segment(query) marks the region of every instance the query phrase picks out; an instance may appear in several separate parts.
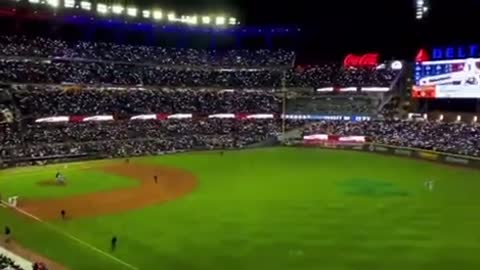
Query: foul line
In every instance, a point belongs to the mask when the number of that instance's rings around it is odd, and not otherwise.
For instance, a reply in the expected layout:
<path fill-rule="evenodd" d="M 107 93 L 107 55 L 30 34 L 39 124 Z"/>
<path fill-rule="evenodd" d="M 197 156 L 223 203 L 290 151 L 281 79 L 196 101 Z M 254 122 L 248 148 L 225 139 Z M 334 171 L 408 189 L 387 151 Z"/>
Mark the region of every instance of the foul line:
<path fill-rule="evenodd" d="M 9 207 L 17 211 L 22 214 L 31 218 L 39 222 L 53 230 L 71 239 L 86 247 L 90 248 L 90 249 L 103 255 L 133 270 L 138 270 L 140 269 L 136 267 L 122 260 L 121 260 L 114 256 L 106 252 L 99 249 L 92 245 L 87 243 L 80 239 L 68 233 L 49 223 L 44 221 L 43 220 L 28 212 L 17 207 L 10 206 L 4 201 L 0 201 L 1 205 Z"/>

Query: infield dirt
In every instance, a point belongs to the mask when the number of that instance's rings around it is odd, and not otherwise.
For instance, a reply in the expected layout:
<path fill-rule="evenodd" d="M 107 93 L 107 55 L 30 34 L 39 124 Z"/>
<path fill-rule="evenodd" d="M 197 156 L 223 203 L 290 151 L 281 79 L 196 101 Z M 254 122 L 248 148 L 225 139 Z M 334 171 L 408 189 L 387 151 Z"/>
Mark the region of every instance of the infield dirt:
<path fill-rule="evenodd" d="M 195 176 L 188 172 L 179 169 L 160 166 L 149 165 L 130 163 L 125 163 L 96 168 L 110 174 L 126 177 L 139 181 L 140 185 L 136 187 L 125 189 L 120 189 L 103 192 L 99 192 L 56 199 L 27 199 L 19 201 L 18 207 L 27 212 L 43 220 L 52 220 L 61 218 L 60 211 L 65 209 L 67 219 L 73 219 L 83 217 L 97 216 L 118 213 L 141 208 L 157 204 L 178 198 L 192 191 L 195 187 L 197 182 Z M 157 181 L 154 180 L 154 175 L 158 177 Z M 42 183 L 48 183 L 51 181 L 47 180 Z"/>

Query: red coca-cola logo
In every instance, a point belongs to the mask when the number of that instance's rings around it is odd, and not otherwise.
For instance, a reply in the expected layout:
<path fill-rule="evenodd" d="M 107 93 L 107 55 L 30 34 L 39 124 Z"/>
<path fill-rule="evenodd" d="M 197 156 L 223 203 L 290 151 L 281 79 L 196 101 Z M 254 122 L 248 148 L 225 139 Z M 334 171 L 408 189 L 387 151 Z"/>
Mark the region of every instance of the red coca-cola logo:
<path fill-rule="evenodd" d="M 368 54 L 361 55 L 349 54 L 345 57 L 344 62 L 344 66 L 347 67 L 374 67 L 378 65 L 379 54 L 375 53 L 366 53 Z"/>

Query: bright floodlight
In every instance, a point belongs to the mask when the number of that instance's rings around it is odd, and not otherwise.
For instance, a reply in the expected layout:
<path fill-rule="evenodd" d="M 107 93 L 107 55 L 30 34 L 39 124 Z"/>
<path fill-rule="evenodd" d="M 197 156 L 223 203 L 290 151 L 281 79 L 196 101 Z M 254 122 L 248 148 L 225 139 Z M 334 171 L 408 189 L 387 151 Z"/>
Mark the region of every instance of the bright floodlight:
<path fill-rule="evenodd" d="M 205 24 L 210 24 L 211 22 L 211 17 L 207 16 L 203 16 L 202 19 L 202 23 Z"/>
<path fill-rule="evenodd" d="M 148 10 L 143 10 L 142 13 L 143 18 L 150 18 L 151 14 L 152 13 Z"/>
<path fill-rule="evenodd" d="M 73 0 L 64 0 L 64 7 L 67 8 L 74 8 L 75 4 L 75 1 Z"/>
<path fill-rule="evenodd" d="M 97 3 L 97 12 L 101 13 L 99 14 L 104 14 L 108 13 L 108 9 L 107 5 L 99 3 L 98 5 Z"/>
<path fill-rule="evenodd" d="M 192 16 L 191 18 L 190 16 L 189 22 L 190 24 L 197 25 L 198 23 L 198 17 L 196 16 Z"/>
<path fill-rule="evenodd" d="M 163 14 L 162 11 L 158 10 L 155 10 L 153 13 L 153 18 L 156 20 L 161 20 L 163 18 Z"/>
<path fill-rule="evenodd" d="M 120 5 L 113 5 L 112 8 L 112 12 L 115 14 L 122 14 L 124 9 L 124 7 Z"/>
<path fill-rule="evenodd" d="M 232 25 L 236 25 L 237 23 L 237 19 L 233 17 L 230 17 L 229 20 L 229 24 Z"/>
<path fill-rule="evenodd" d="M 136 17 L 137 15 L 137 9 L 132 7 L 128 7 L 130 8 L 127 8 L 127 15 L 132 17 Z"/>
<path fill-rule="evenodd" d="M 87 10 L 91 10 L 91 3 L 87 1 L 81 1 L 80 4 L 81 9 Z"/>
<path fill-rule="evenodd" d="M 168 13 L 167 17 L 168 21 L 174 21 L 176 20 L 176 16 L 175 13 L 171 12 L 172 13 Z"/>
<path fill-rule="evenodd" d="M 29 3 L 37 4 L 41 1 L 38 0 L 29 0 Z"/>
<path fill-rule="evenodd" d="M 48 0 L 47 3 L 49 5 L 55 8 L 59 6 L 59 0 Z"/>
<path fill-rule="evenodd" d="M 224 25 L 226 20 L 225 17 L 221 16 L 217 17 L 216 18 L 215 24 L 218 25 Z"/>

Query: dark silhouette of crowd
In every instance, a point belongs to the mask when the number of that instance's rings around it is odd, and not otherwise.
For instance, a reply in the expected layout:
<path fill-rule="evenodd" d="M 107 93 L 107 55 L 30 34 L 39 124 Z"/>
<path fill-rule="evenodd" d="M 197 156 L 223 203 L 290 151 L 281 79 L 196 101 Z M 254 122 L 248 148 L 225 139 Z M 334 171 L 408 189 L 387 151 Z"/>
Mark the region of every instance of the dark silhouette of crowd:
<path fill-rule="evenodd" d="M 4 255 L 0 254 L 0 269 L 5 270 L 28 270 L 23 268 L 19 265 L 12 259 Z M 35 263 L 32 265 L 32 269 L 35 270 L 48 270 L 44 263 Z"/>
<path fill-rule="evenodd" d="M 25 270 L 22 268 L 18 265 L 10 258 L 1 254 L 0 255 L 0 269 L 4 269 L 19 270 Z"/>
<path fill-rule="evenodd" d="M 371 142 L 396 146 L 418 148 L 456 154 L 472 156 L 480 156 L 480 126 L 464 123 L 450 123 L 434 121 L 417 121 L 395 120 L 388 120 L 386 121 L 352 122 L 344 121 L 338 121 L 318 122 L 307 126 L 303 132 L 308 135 L 317 134 L 352 135 L 367 136 Z"/>

